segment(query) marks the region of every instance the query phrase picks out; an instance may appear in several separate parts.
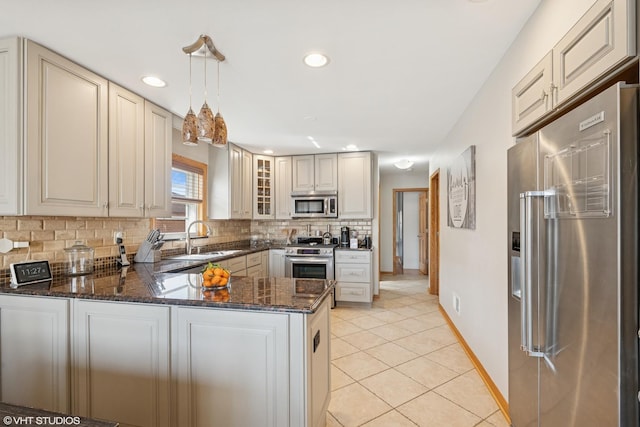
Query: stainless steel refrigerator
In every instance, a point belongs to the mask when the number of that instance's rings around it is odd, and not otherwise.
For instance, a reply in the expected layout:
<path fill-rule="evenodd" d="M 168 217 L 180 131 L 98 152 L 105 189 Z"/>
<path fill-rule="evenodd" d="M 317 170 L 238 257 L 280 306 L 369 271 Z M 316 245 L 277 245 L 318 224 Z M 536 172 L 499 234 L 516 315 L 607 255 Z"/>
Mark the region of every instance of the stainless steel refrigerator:
<path fill-rule="evenodd" d="M 638 349 L 639 340 L 638 299 L 638 88 L 618 83 L 529 136 L 518 140 L 516 145 L 508 150 L 508 193 L 509 277 L 508 300 L 509 360 L 509 409 L 513 426 L 579 427 L 639 426 Z"/>

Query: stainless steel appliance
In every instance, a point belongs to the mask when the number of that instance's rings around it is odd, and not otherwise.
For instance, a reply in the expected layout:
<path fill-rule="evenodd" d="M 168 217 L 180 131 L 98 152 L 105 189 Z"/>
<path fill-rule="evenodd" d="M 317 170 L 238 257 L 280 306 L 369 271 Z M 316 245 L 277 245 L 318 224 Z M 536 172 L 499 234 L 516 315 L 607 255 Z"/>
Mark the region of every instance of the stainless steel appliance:
<path fill-rule="evenodd" d="M 508 189 L 509 277 L 508 299 L 509 361 L 509 409 L 513 426 L 563 427 L 576 426 L 637 426 L 639 421 L 638 398 L 638 179 L 638 88 L 617 84 L 528 137 L 520 140 L 508 152 Z"/>
<path fill-rule="evenodd" d="M 338 214 L 337 209 L 337 194 L 309 194 L 307 195 L 292 195 L 292 218 L 336 218 Z"/>
<path fill-rule="evenodd" d="M 345 227 L 341 227 L 340 242 L 340 246 L 343 247 L 349 247 L 350 243 L 350 231 L 349 227 L 343 226 Z"/>
<path fill-rule="evenodd" d="M 298 238 L 298 243 L 285 248 L 285 277 L 300 278 L 327 279 L 332 280 L 335 278 L 334 271 L 334 251 L 335 245 L 321 245 L 322 237 L 314 237 L 302 238 Z"/>

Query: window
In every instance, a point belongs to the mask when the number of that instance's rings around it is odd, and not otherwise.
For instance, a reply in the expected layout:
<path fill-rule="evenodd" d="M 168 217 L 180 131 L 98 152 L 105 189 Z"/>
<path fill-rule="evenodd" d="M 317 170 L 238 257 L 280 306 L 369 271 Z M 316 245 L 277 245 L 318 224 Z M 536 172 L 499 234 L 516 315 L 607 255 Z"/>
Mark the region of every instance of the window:
<path fill-rule="evenodd" d="M 172 199 L 171 218 L 156 218 L 155 225 L 165 236 L 166 240 L 185 238 L 186 228 L 192 221 L 206 219 L 207 165 L 174 153 L 172 163 Z M 192 229 L 192 233 L 198 230 Z"/>

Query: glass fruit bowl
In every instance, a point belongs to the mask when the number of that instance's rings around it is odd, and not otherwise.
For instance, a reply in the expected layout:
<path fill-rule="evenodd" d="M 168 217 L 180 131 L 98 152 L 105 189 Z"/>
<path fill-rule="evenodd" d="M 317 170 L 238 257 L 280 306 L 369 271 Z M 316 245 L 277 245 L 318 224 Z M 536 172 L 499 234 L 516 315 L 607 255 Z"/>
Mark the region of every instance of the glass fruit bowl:
<path fill-rule="evenodd" d="M 210 262 L 203 268 L 203 270 L 201 274 L 202 278 L 201 287 L 209 289 L 228 288 L 231 280 L 230 274 L 229 270 L 222 267 L 218 264 L 214 264 Z"/>

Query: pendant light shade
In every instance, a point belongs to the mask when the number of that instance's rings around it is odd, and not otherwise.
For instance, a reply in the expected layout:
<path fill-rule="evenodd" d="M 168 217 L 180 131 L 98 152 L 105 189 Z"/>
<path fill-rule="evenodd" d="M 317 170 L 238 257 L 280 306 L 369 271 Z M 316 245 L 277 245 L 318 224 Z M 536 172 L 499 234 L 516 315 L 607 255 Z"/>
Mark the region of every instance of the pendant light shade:
<path fill-rule="evenodd" d="M 184 145 L 195 146 L 198 144 L 197 133 L 197 118 L 195 114 L 191 108 L 190 108 L 187 114 L 184 119 L 182 129 L 182 136 Z"/>
<path fill-rule="evenodd" d="M 219 148 L 223 148 L 226 147 L 227 141 L 227 127 L 225 122 L 219 110 L 220 110 L 220 61 L 218 61 L 217 66 L 218 75 L 217 76 L 217 96 L 218 110 L 215 116 L 215 126 L 213 140 L 213 145 Z"/>
<path fill-rule="evenodd" d="M 226 147 L 227 141 L 227 129 L 226 124 L 221 114 L 218 112 L 215 117 L 215 128 L 213 140 L 213 145 L 219 148 L 222 148 Z"/>
<path fill-rule="evenodd" d="M 189 54 L 189 63 L 190 67 L 189 76 L 189 97 L 190 99 L 189 110 L 183 121 L 182 132 L 183 144 L 185 145 L 194 146 L 198 144 L 197 137 L 197 119 L 192 109 L 191 104 L 192 100 L 191 67 L 192 54 Z"/>
<path fill-rule="evenodd" d="M 198 140 L 202 142 L 212 143 L 215 124 L 214 116 L 210 108 L 207 103 L 207 54 L 205 49 L 204 62 L 204 82 L 205 90 L 204 95 L 205 99 L 198 116 Z"/>

